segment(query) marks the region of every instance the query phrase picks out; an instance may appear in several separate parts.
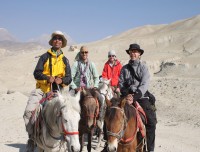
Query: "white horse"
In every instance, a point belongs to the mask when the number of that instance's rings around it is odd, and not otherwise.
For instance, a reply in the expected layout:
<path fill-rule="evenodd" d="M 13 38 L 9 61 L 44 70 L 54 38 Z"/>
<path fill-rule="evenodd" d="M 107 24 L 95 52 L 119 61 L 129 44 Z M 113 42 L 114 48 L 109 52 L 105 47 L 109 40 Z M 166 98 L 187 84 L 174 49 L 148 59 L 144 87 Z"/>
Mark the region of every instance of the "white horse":
<path fill-rule="evenodd" d="M 76 152 L 80 151 L 79 134 L 78 129 L 78 125 L 80 118 L 80 107 L 79 103 L 80 97 L 80 92 L 79 92 L 75 95 L 71 95 L 70 93 L 64 94 L 62 94 L 58 93 L 57 96 L 52 99 L 48 101 L 46 101 L 46 103 L 42 111 L 42 123 L 41 132 L 38 137 L 37 135 L 35 139 L 35 141 L 38 147 L 38 151 L 41 152 L 54 152 L 63 151 Z M 65 145 L 65 140 L 67 143 L 67 145 Z"/>
<path fill-rule="evenodd" d="M 106 98 L 109 100 L 111 100 L 114 96 L 113 90 L 112 89 L 110 85 L 110 80 L 112 79 L 106 80 L 108 79 L 101 78 L 100 80 L 98 90 L 99 88 L 100 93 L 102 96 L 104 100 L 104 103 Z"/>

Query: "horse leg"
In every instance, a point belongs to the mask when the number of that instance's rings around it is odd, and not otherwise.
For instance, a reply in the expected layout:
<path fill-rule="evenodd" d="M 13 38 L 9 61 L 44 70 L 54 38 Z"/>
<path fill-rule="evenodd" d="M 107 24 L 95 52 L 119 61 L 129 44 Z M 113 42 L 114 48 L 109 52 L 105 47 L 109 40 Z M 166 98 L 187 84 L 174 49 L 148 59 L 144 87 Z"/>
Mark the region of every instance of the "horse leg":
<path fill-rule="evenodd" d="M 80 151 L 84 150 L 83 149 L 84 143 L 84 137 L 82 133 L 79 135 L 79 140 L 80 144 L 81 148 L 80 146 Z"/>
<path fill-rule="evenodd" d="M 87 148 L 88 152 L 91 152 L 92 142 L 92 138 L 94 129 L 90 129 L 92 130 L 88 133 L 88 143 Z"/>
<path fill-rule="evenodd" d="M 103 132 L 102 129 L 98 128 L 97 127 L 98 136 L 98 140 L 97 144 L 95 148 L 95 150 L 98 150 L 101 145 L 101 141 L 103 136 Z"/>

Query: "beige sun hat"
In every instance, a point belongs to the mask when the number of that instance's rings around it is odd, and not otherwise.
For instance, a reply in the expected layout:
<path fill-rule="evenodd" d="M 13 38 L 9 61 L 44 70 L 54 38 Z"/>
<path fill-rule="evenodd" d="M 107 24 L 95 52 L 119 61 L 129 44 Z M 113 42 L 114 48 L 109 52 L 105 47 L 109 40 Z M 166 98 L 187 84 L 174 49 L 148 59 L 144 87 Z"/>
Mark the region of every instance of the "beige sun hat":
<path fill-rule="evenodd" d="M 61 31 L 56 31 L 52 33 L 51 38 L 49 42 L 49 46 L 50 44 L 52 47 L 53 37 L 57 35 L 62 37 L 63 41 L 62 46 L 63 49 L 67 44 L 67 40 L 64 35 Z"/>

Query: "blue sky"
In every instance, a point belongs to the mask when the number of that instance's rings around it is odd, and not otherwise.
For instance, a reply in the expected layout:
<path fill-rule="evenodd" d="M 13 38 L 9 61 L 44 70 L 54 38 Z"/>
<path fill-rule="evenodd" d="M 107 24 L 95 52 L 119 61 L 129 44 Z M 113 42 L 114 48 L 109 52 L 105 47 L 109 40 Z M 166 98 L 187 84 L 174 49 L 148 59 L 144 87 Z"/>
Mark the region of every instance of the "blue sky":
<path fill-rule="evenodd" d="M 85 42 L 89 42 L 101 39 L 111 35 L 115 35 L 130 29 L 145 25 L 169 24 L 175 21 L 192 17 L 200 14 L 200 2 L 196 0 L 56 0 L 7 0 L 5 1 L 1 0 L 0 11 L 0 28 L 5 28 L 20 41 L 26 41 L 32 38 L 36 38 L 43 34 L 50 34 L 56 30 L 60 30 L 68 34 L 74 40 L 78 43 Z"/>

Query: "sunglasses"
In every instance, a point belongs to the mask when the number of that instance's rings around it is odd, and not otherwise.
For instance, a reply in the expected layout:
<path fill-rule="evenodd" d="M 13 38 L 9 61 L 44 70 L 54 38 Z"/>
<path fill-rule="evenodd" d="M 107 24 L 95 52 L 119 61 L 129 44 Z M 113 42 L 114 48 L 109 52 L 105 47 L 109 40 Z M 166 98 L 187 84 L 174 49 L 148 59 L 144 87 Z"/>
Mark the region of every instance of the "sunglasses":
<path fill-rule="evenodd" d="M 88 51 L 82 51 L 81 54 L 88 54 Z"/>
<path fill-rule="evenodd" d="M 110 58 L 111 57 L 115 57 L 115 55 L 109 55 L 108 57 Z"/>
<path fill-rule="evenodd" d="M 129 54 L 132 53 L 140 53 L 140 51 L 136 50 L 129 50 Z"/>
<path fill-rule="evenodd" d="M 60 37 L 53 37 L 53 40 L 57 40 L 61 41 L 64 40 Z"/>

